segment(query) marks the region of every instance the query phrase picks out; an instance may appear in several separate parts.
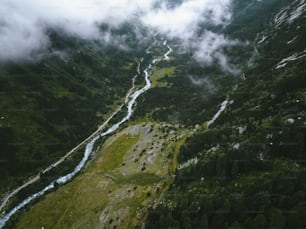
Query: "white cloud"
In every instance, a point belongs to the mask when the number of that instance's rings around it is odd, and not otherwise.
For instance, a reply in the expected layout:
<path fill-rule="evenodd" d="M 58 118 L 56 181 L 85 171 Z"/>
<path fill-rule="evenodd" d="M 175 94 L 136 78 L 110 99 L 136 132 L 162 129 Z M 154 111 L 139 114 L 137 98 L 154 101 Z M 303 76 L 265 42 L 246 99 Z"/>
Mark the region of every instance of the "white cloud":
<path fill-rule="evenodd" d="M 232 14 L 231 13 L 231 0 L 188 0 L 190 1 L 185 1 L 177 7 L 169 9 L 164 3 L 161 8 L 150 11 L 142 17 L 143 24 L 156 28 L 159 31 L 171 38 L 177 38 L 181 39 L 183 48 L 189 50 L 194 53 L 194 57 L 198 62 L 210 65 L 214 62 L 218 63 L 223 70 L 237 75 L 238 71 L 230 65 L 227 58 L 223 52 L 223 48 L 228 46 L 239 45 L 239 41 L 227 39 L 224 35 L 215 33 L 211 31 L 204 30 L 201 35 L 198 34 L 200 29 L 201 24 L 206 24 L 218 26 L 225 26 L 230 22 Z"/>
<path fill-rule="evenodd" d="M 175 38 L 178 37 L 184 39 L 190 39 L 195 36 L 200 22 L 210 23 L 216 25 L 222 25 L 228 22 L 231 17 L 230 9 L 230 5 L 231 1 L 229 0 L 217 1 L 219 0 L 189 0 L 184 2 L 177 7 L 169 9 L 164 3 L 161 8 L 149 12 L 142 18 L 142 22 L 147 25 L 154 27 L 160 31 L 167 34 L 171 37 Z"/>
<path fill-rule="evenodd" d="M 60 29 L 66 33 L 86 39 L 100 39 L 104 42 L 109 42 L 113 41 L 112 37 L 108 33 L 102 34 L 97 26 L 101 23 L 107 23 L 114 27 L 118 26 L 124 22 L 131 20 L 138 20 L 146 26 L 152 27 L 161 33 L 167 34 L 168 38 L 178 38 L 183 42 L 184 46 L 199 50 L 195 52 L 195 58 L 199 61 L 211 63 L 211 59 L 215 58 L 219 59 L 220 64 L 226 65 L 226 59 L 222 59 L 221 51 L 217 47 L 227 45 L 230 41 L 220 35 L 215 35 L 216 40 L 211 42 L 213 47 L 209 47 L 205 42 L 210 42 L 211 37 L 213 36 L 211 32 L 205 32 L 199 39 L 198 36 L 199 23 L 204 22 L 215 25 L 225 25 L 231 19 L 231 0 L 185 0 L 172 7 L 167 6 L 166 1 L 154 0 L 64 0 L 1 0 L 0 7 L 0 60 L 8 60 L 23 59 L 30 56 L 35 52 L 43 50 L 47 48 L 49 44 L 49 40 L 46 31 L 49 28 Z"/>
<path fill-rule="evenodd" d="M 213 83 L 209 77 L 205 77 L 193 76 L 189 75 L 188 77 L 192 84 L 193 84 L 198 87 L 204 88 L 207 92 L 212 93 L 214 93 L 217 89 L 218 88 L 216 84 Z"/>
<path fill-rule="evenodd" d="M 194 56 L 196 60 L 200 62 L 204 62 L 205 64 L 210 65 L 215 61 L 216 62 L 220 65 L 223 70 L 234 74 L 238 73 L 237 70 L 230 66 L 230 65 L 226 56 L 224 55 L 223 50 L 226 47 L 232 46 L 239 45 L 242 43 L 237 40 L 231 40 L 227 38 L 223 35 L 221 34 L 217 34 L 210 31 L 206 31 L 201 37 L 200 39 L 195 42 L 192 43 L 192 47 L 195 49 Z"/>
<path fill-rule="evenodd" d="M 1 0 L 0 7 L 0 60 L 8 60 L 23 59 L 29 57 L 34 52 L 48 47 L 49 41 L 46 31 L 49 28 L 61 29 L 66 33 L 86 39 L 99 39 L 101 36 L 98 25 L 103 22 L 116 26 L 151 8 L 155 0 L 114 0 L 110 1 L 96 0 L 26 0 Z M 104 37 L 102 41 L 107 41 L 108 37 Z"/>

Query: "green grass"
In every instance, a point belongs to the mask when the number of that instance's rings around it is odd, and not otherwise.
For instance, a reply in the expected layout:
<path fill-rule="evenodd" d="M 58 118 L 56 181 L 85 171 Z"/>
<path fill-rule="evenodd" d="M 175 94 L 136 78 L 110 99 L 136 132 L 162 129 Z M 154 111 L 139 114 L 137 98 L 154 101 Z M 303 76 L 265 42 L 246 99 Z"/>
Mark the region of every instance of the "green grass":
<path fill-rule="evenodd" d="M 101 150 L 94 155 L 94 159 L 73 181 L 53 192 L 47 195 L 39 202 L 31 207 L 26 213 L 22 215 L 17 223 L 16 228 L 40 228 L 43 226 L 46 228 L 101 228 L 103 225 L 111 228 L 116 225 L 118 229 L 126 226 L 129 228 L 133 228 L 140 223 L 146 216 L 148 206 L 160 198 L 172 182 L 172 179 L 165 179 L 168 175 L 173 174 L 173 170 L 176 163 L 176 156 L 179 148 L 184 141 L 184 139 L 177 141 L 170 141 L 175 135 L 169 134 L 163 139 L 159 139 L 162 133 L 160 129 L 161 125 L 151 123 L 131 126 L 114 135 L 107 140 Z M 152 163 L 148 162 L 148 158 L 152 156 L 151 148 L 156 157 Z M 142 169 L 144 162 L 146 163 L 144 172 Z M 170 152 L 173 158 L 167 158 Z M 162 147 L 163 140 L 167 145 Z"/>
<path fill-rule="evenodd" d="M 103 54 L 90 42 L 53 33 L 50 38 L 50 45 L 53 50 L 63 51 L 67 56 L 63 59 L 55 55 L 45 55 L 37 61 L 18 62 L 0 66 L 0 83 L 1 99 L 0 103 L 1 111 L 0 117 L 4 117 L 0 122 L 0 139 L 4 139 L 0 144 L 2 151 L 0 155 L 0 161 L 5 162 L 0 164 L 0 172 L 2 176 L 0 183 L 0 195 L 15 188 L 40 170 L 47 167 L 92 133 L 101 122 L 108 118 L 108 112 L 114 112 L 112 108 L 123 102 L 126 94 L 132 85 L 131 79 L 136 73 L 136 66 L 140 53 L 123 52 L 113 47 L 105 47 Z M 98 116 L 94 115 L 98 112 Z"/>
<path fill-rule="evenodd" d="M 164 179 L 159 176 L 154 175 L 156 174 L 144 173 L 135 173 L 137 174 L 132 174 L 127 176 L 123 176 L 117 177 L 117 178 L 116 182 L 119 184 L 128 184 L 143 185 L 147 185 L 157 183 Z"/>
<path fill-rule="evenodd" d="M 152 83 L 152 87 L 167 87 L 169 86 L 165 80 L 163 83 L 162 79 L 165 79 L 167 77 L 174 77 L 174 74 L 176 67 L 173 66 L 165 68 L 159 69 L 158 70 L 155 66 L 153 69 L 153 73 L 151 77 Z"/>
<path fill-rule="evenodd" d="M 122 135 L 112 144 L 106 146 L 103 150 L 104 155 L 105 153 L 103 166 L 101 166 L 102 171 L 108 171 L 113 169 L 121 165 L 123 161 L 123 157 L 132 146 L 139 140 L 139 136 L 123 135 Z"/>

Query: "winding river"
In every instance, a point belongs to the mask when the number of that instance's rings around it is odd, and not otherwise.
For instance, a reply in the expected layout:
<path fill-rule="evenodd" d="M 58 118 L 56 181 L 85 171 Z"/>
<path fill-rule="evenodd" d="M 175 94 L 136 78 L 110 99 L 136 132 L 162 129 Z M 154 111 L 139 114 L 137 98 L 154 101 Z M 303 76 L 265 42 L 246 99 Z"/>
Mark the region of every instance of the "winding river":
<path fill-rule="evenodd" d="M 133 113 L 135 105 L 137 98 L 151 88 L 151 82 L 149 78 L 150 76 L 148 72 L 152 67 L 153 65 L 162 60 L 169 60 L 169 55 L 172 51 L 171 47 L 164 41 L 164 47 L 165 45 L 168 49 L 164 55 L 164 59 L 154 59 L 150 65 L 144 70 L 145 82 L 145 86 L 142 88 L 137 90 L 132 94 L 127 102 L 127 112 L 126 116 L 122 118 L 119 122 L 115 124 L 107 130 L 91 139 L 91 141 L 86 145 L 84 154 L 82 159 L 78 165 L 74 169 L 72 172 L 59 178 L 52 182 L 40 191 L 28 197 L 12 209 L 7 213 L 2 215 L 0 218 L 0 228 L 3 228 L 10 218 L 19 210 L 28 204 L 35 199 L 42 196 L 47 192 L 55 188 L 56 184 L 62 185 L 68 182 L 74 178 L 80 171 L 84 166 L 88 160 L 90 155 L 92 154 L 94 145 L 97 140 L 102 137 L 110 134 L 117 130 L 122 124 L 129 120 Z"/>

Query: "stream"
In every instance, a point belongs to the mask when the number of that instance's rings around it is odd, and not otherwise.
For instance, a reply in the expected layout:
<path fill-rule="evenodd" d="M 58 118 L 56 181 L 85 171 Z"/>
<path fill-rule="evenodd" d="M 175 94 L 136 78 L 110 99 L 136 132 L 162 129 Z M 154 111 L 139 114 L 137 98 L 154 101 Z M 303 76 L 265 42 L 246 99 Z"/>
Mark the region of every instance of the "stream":
<path fill-rule="evenodd" d="M 112 133 L 118 129 L 122 124 L 129 120 L 132 115 L 134 110 L 134 106 L 138 97 L 144 93 L 151 88 L 151 82 L 149 78 L 150 76 L 148 72 L 152 67 L 153 65 L 162 60 L 169 60 L 169 55 L 172 51 L 171 47 L 165 41 L 163 45 L 169 49 L 164 55 L 164 59 L 154 59 L 151 64 L 149 64 L 147 68 L 143 71 L 145 76 L 145 86 L 142 88 L 135 91 L 130 97 L 127 104 L 127 113 L 125 117 L 124 117 L 118 122 L 104 132 L 95 137 L 86 145 L 84 154 L 82 159 L 72 172 L 65 175 L 59 178 L 52 182 L 40 191 L 28 197 L 12 209 L 7 213 L 2 215 L 0 218 L 0 228 L 3 228 L 12 216 L 19 210 L 27 205 L 33 200 L 44 195 L 47 192 L 53 189 L 57 186 L 56 184 L 62 185 L 72 180 L 80 171 L 85 165 L 93 151 L 94 145 L 96 141 L 100 138 L 108 135 Z"/>
<path fill-rule="evenodd" d="M 217 112 L 213 117 L 212 119 L 207 122 L 207 125 L 208 127 L 213 124 L 216 120 L 222 113 L 226 108 L 229 102 L 227 98 L 225 101 L 223 101 L 221 105 L 219 110 Z"/>

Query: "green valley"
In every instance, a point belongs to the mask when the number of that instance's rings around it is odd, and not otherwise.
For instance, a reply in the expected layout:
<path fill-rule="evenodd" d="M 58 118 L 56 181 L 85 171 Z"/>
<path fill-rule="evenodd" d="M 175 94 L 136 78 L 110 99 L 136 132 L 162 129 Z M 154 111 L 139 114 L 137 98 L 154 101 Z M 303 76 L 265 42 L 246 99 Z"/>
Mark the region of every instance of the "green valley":
<path fill-rule="evenodd" d="M 58 6 L 66 13 L 62 20 L 60 13 L 58 21 L 39 15 L 35 25 L 49 25 L 41 31 L 48 39 L 47 48 L 33 49 L 29 58 L 7 60 L 0 52 L 0 195 L 3 207 L 0 213 L 0 228 L 153 228 L 306 228 L 304 217 L 306 210 L 306 82 L 305 78 L 306 50 L 306 0 L 225 0 L 221 1 L 203 0 L 149 0 L 145 3 L 138 0 L 105 2 L 80 0 L 69 12 Z M 5 41 L 1 30 L 10 23 L 0 21 L 0 43 Z M 26 38 L 36 33 L 28 32 Z M 58 165 L 53 163 L 63 158 Z"/>

